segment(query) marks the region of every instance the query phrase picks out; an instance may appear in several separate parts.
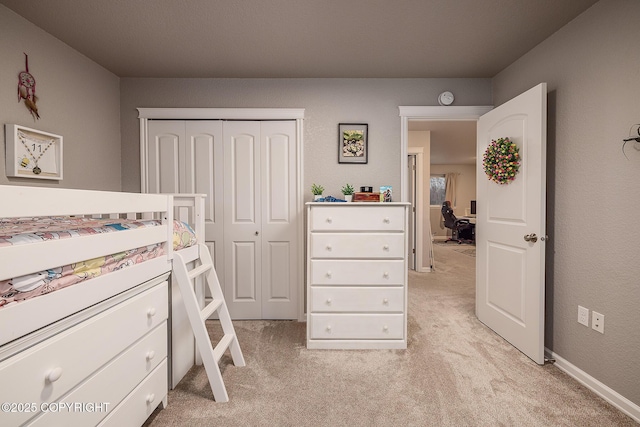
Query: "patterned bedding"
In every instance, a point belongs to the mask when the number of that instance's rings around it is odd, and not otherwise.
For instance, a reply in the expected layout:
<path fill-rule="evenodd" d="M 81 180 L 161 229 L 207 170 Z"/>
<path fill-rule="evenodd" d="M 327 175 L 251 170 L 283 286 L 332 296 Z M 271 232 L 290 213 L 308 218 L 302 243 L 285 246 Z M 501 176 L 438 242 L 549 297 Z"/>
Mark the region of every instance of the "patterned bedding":
<path fill-rule="evenodd" d="M 58 290 L 86 280 L 128 267 L 165 254 L 165 246 L 161 243 L 119 253 L 107 255 L 65 266 L 54 267 L 47 270 L 7 280 L 0 281 L 0 309 L 4 306 Z M 20 218 L 0 219 L 0 246 L 30 244 L 50 240 L 64 239 L 103 233 L 119 232 L 142 227 L 151 227 L 162 225 L 160 220 L 97 219 L 80 217 L 42 217 L 40 218 Z M 195 234 L 189 225 L 174 220 L 173 249 L 179 250 L 196 244 Z"/>

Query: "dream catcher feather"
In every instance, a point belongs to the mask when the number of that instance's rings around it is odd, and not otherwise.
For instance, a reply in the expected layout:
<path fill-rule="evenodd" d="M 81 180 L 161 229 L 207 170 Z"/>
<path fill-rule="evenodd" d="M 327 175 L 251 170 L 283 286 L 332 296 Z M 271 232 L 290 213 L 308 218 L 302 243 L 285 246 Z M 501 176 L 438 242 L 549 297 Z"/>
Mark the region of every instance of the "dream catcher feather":
<path fill-rule="evenodd" d="M 36 84 L 35 79 L 29 72 L 28 65 L 28 56 L 25 52 L 25 71 L 19 73 L 18 90 L 18 101 L 24 100 L 25 105 L 35 120 L 40 118 L 38 112 L 37 105 L 36 107 L 37 98 L 35 94 L 35 88 Z"/>

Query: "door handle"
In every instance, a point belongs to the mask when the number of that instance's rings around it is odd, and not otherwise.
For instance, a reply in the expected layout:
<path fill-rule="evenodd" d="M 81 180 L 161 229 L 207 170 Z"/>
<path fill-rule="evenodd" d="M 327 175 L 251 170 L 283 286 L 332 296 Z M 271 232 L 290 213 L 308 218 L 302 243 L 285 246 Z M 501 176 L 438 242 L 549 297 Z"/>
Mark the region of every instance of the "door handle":
<path fill-rule="evenodd" d="M 530 233 L 532 234 L 526 235 L 525 234 L 524 239 L 526 242 L 530 242 L 535 243 L 538 239 L 537 235 L 534 233 Z"/>
<path fill-rule="evenodd" d="M 255 235 L 258 236 L 259 234 L 259 232 L 257 231 L 255 231 Z"/>

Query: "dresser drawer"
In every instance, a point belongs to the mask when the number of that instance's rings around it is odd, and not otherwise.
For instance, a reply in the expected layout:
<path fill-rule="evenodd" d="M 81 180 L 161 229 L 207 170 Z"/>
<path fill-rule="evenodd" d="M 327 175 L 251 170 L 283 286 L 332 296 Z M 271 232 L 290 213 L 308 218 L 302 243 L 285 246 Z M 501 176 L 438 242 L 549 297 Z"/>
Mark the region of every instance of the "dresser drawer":
<path fill-rule="evenodd" d="M 310 339 L 321 339 L 325 340 L 338 339 L 404 339 L 404 314 L 320 314 L 312 313 L 309 315 L 310 327 Z"/>
<path fill-rule="evenodd" d="M 381 285 L 385 286 L 398 285 L 403 285 L 405 278 L 405 260 L 327 260 L 315 259 L 310 261 L 311 271 L 311 285 Z"/>
<path fill-rule="evenodd" d="M 351 230 L 356 231 L 404 231 L 405 210 L 404 206 L 341 206 L 314 206 L 311 212 L 310 225 L 311 223 L 311 231 L 347 231 Z"/>
<path fill-rule="evenodd" d="M 320 287 L 314 286 L 310 288 L 311 305 L 310 310 L 313 312 L 402 312 L 404 305 L 404 289 L 401 287 L 378 287 L 374 288 L 364 287 Z"/>
<path fill-rule="evenodd" d="M 112 413 L 99 424 L 100 427 L 107 426 L 119 427 L 128 426 L 139 426 L 143 424 L 155 409 L 163 400 L 166 396 L 168 388 L 167 363 L 165 358 L 161 363 L 141 384 L 129 394 L 121 404 L 116 407 Z"/>
<path fill-rule="evenodd" d="M 0 363 L 0 384 L 11 384 L 13 387 L 0 387 L 0 402 L 34 402 L 39 407 L 41 402 L 54 402 L 96 371 L 141 337 L 162 323 L 167 319 L 167 282 L 157 286 L 131 298 L 23 352 Z M 8 425 L 17 425 L 31 418 L 35 414 L 25 413 L 10 413 L 6 415 Z"/>
<path fill-rule="evenodd" d="M 150 373 L 167 357 L 167 334 L 166 321 L 109 363 L 80 386 L 75 389 L 59 402 L 68 404 L 87 403 L 108 403 L 93 411 L 68 411 L 46 412 L 33 423 L 28 426 L 33 427 L 63 425 L 67 427 L 96 425 L 112 411 Z"/>
<path fill-rule="evenodd" d="M 311 233 L 311 249 L 310 253 L 312 258 L 404 258 L 405 254 L 405 249 L 404 234 L 400 233 L 381 233 L 371 234 L 349 233 Z"/>

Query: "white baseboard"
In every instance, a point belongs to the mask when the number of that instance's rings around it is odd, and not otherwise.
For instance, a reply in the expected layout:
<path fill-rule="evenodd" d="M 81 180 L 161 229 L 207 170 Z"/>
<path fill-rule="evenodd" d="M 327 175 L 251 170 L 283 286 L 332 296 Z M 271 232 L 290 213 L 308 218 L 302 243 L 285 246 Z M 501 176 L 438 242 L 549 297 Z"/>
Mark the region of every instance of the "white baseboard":
<path fill-rule="evenodd" d="M 553 352 L 545 347 L 545 352 L 549 358 L 555 359 L 554 365 L 569 375 L 601 397 L 637 422 L 640 422 L 640 407 L 604 384 Z"/>

